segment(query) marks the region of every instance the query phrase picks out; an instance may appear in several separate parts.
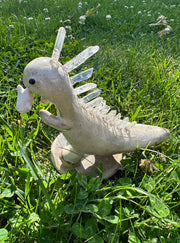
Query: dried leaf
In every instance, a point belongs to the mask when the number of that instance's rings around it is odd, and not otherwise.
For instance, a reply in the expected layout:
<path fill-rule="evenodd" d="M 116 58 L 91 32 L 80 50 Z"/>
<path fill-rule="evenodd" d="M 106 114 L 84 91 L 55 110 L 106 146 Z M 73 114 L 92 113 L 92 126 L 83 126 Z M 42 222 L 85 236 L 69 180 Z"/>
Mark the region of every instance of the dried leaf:
<path fill-rule="evenodd" d="M 149 26 L 153 26 L 162 25 L 167 25 L 166 17 L 162 15 L 160 15 L 157 19 L 155 23 L 149 24 Z"/>
<path fill-rule="evenodd" d="M 89 17 L 95 14 L 96 13 L 100 6 L 99 2 L 97 6 L 97 7 L 87 10 L 85 16 L 88 17 Z"/>
<path fill-rule="evenodd" d="M 168 34 L 172 31 L 172 27 L 167 24 L 166 17 L 162 15 L 160 15 L 157 19 L 155 23 L 149 24 L 150 28 L 152 26 L 157 26 L 162 25 L 166 27 L 164 29 L 159 31 L 158 34 L 161 38 L 163 35 L 167 35 Z"/>
<path fill-rule="evenodd" d="M 147 173 L 148 172 L 152 173 L 154 169 L 156 169 L 152 163 L 151 160 L 147 159 L 141 159 L 141 161 L 139 165 L 141 168 L 143 172 Z"/>
<path fill-rule="evenodd" d="M 158 32 L 159 36 L 162 37 L 163 35 L 167 35 L 168 34 L 172 31 L 172 27 L 168 25 L 167 24 L 166 28 Z"/>

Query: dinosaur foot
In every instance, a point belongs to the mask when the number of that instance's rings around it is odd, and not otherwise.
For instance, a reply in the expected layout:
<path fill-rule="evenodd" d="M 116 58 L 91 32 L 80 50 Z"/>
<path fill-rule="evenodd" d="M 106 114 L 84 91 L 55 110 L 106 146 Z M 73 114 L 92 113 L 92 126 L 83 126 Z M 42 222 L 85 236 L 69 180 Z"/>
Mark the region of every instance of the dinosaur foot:
<path fill-rule="evenodd" d="M 73 164 L 63 161 L 60 156 L 61 152 L 63 148 L 69 145 L 66 139 L 63 135 L 64 134 L 60 134 L 54 141 L 51 147 L 51 158 L 54 166 L 57 171 L 61 174 L 66 174 L 69 170 L 73 168 L 77 170 L 78 173 L 82 173 L 84 174 L 90 172 L 95 172 L 99 174 L 103 174 L 103 179 L 108 178 L 115 174 L 116 172 L 122 168 L 122 167 L 120 162 L 122 158 L 122 154 L 111 155 L 107 156 L 89 155 L 88 155 L 81 159 L 78 163 L 74 164 Z"/>

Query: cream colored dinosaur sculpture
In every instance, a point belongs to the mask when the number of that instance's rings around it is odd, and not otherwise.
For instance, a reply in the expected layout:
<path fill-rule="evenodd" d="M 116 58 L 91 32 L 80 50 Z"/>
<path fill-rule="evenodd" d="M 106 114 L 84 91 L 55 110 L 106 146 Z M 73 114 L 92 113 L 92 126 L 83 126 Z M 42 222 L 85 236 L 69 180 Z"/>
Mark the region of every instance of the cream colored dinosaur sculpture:
<path fill-rule="evenodd" d="M 104 168 L 104 177 L 108 177 L 115 173 L 120 166 L 120 162 L 118 157 L 113 155 L 120 153 L 133 151 L 139 148 L 155 145 L 160 143 L 169 137 L 169 132 L 167 129 L 153 126 L 138 124 L 135 122 L 129 122 L 128 117 L 122 120 L 120 114 L 116 115 L 116 111 L 110 109 L 102 98 L 98 97 L 100 92 L 95 89 L 96 85 L 91 83 L 86 84 L 74 89 L 73 84 L 78 81 L 84 80 L 90 77 L 92 73 L 92 68 L 75 76 L 71 77 L 67 74 L 72 70 L 80 65 L 87 59 L 98 51 L 98 46 L 89 47 L 70 61 L 64 65 L 58 62 L 59 57 L 65 36 L 65 29 L 60 27 L 57 37 L 52 57 L 42 57 L 34 59 L 25 67 L 23 75 L 23 82 L 26 88 L 25 90 L 19 84 L 18 87 L 17 110 L 22 113 L 29 111 L 32 105 L 33 93 L 38 95 L 55 104 L 57 111 L 56 116 L 45 110 L 40 110 L 40 116 L 46 124 L 61 131 L 61 134 L 55 140 L 52 146 L 52 158 L 55 168 L 61 173 L 66 173 L 69 167 L 74 167 L 81 172 L 85 172 L 92 169 L 94 164 L 96 167 L 101 161 Z M 78 98 L 78 94 L 94 89 L 92 92 L 82 98 Z"/>

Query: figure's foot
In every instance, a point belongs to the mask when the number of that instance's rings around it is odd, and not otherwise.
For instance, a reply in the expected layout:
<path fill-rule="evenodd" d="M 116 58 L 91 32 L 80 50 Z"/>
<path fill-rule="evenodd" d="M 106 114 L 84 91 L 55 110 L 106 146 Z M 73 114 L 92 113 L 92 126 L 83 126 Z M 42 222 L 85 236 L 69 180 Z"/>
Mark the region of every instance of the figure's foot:
<path fill-rule="evenodd" d="M 103 178 L 108 178 L 115 174 L 120 168 L 121 170 L 121 164 L 120 162 L 122 158 L 122 154 L 119 154 L 111 156 L 106 156 L 88 155 L 84 157 L 79 158 L 79 163 L 77 160 L 75 164 L 73 164 L 68 162 L 64 160 L 63 159 L 60 155 L 62 152 L 64 147 L 68 147 L 68 143 L 63 134 L 60 134 L 54 141 L 51 147 L 51 156 L 53 164 L 56 170 L 61 174 L 65 174 L 69 171 L 68 170 L 72 168 L 76 169 L 78 173 L 82 173 L 84 174 L 90 172 L 95 172 L 99 174 L 103 174 Z"/>

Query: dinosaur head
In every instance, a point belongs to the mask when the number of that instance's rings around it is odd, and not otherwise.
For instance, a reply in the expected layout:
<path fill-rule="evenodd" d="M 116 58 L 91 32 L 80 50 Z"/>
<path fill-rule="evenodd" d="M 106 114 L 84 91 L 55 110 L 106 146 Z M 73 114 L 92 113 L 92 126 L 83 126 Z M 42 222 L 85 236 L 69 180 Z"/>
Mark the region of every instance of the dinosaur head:
<path fill-rule="evenodd" d="M 18 85 L 18 92 L 17 103 L 16 107 L 19 112 L 24 113 L 30 110 L 32 105 L 33 99 L 33 93 L 34 93 L 49 100 L 54 103 L 58 101 L 61 102 L 63 98 L 65 100 L 67 96 L 70 97 L 72 93 L 72 88 L 69 77 L 67 73 L 63 68 L 61 64 L 53 59 L 48 57 L 41 57 L 33 60 L 25 67 L 23 74 L 23 82 L 26 88 L 27 89 L 23 89 L 22 86 Z"/>

